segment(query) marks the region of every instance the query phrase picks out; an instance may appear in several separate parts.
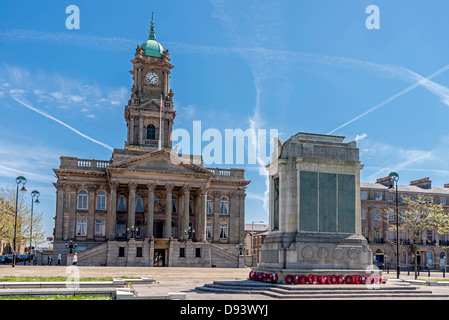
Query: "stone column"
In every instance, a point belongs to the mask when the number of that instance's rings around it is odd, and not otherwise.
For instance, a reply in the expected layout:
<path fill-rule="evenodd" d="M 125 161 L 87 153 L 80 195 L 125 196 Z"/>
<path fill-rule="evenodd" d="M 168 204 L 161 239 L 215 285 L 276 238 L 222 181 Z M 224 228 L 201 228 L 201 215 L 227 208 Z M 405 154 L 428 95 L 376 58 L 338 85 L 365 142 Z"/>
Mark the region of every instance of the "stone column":
<path fill-rule="evenodd" d="M 93 240 L 94 236 L 95 220 L 95 210 L 96 196 L 95 192 L 96 190 L 96 186 L 94 185 L 89 185 L 87 186 L 88 194 L 88 208 L 87 229 L 87 239 L 89 240 Z"/>
<path fill-rule="evenodd" d="M 116 221 L 117 201 L 117 193 L 118 183 L 113 181 L 110 185 L 110 204 L 109 225 L 109 240 L 115 240 L 116 234 Z"/>
<path fill-rule="evenodd" d="M 154 191 L 156 186 L 151 184 L 147 184 L 148 192 L 148 208 L 147 229 L 147 238 L 152 238 L 154 234 L 153 235 L 154 223 Z M 154 257 L 150 256 L 152 260 L 153 258 Z"/>
<path fill-rule="evenodd" d="M 279 230 L 282 232 L 287 232 L 287 214 L 286 210 L 287 202 L 288 190 L 286 173 L 286 169 L 287 169 L 285 164 L 280 163 L 279 170 Z"/>
<path fill-rule="evenodd" d="M 172 194 L 173 186 L 171 185 L 166 185 L 166 208 L 165 227 L 165 238 L 169 238 L 171 237 L 171 233 L 172 213 Z"/>
<path fill-rule="evenodd" d="M 75 228 L 76 226 L 75 221 L 76 217 L 77 201 L 77 186 L 75 185 L 71 185 L 70 188 L 70 206 L 69 211 L 68 232 L 68 239 L 74 239 L 75 237 Z"/>
<path fill-rule="evenodd" d="M 139 130 L 138 134 L 139 144 L 142 145 L 143 143 L 143 119 L 141 116 L 139 119 Z"/>
<path fill-rule="evenodd" d="M 190 189 L 187 185 L 184 188 L 184 208 L 182 223 L 181 234 L 182 232 L 181 240 L 183 241 L 187 241 L 188 239 L 189 218 L 189 203 Z"/>
<path fill-rule="evenodd" d="M 198 240 L 204 242 L 206 242 L 206 225 L 207 221 L 206 212 L 206 202 L 207 190 L 204 186 L 199 190 L 201 191 L 200 200 L 200 212 L 198 224 Z"/>
<path fill-rule="evenodd" d="M 245 201 L 246 193 L 242 192 L 244 193 L 241 193 L 239 199 L 240 203 L 239 208 L 239 214 L 240 218 L 239 223 L 239 237 L 238 241 L 239 243 L 244 241 L 245 237 Z"/>
<path fill-rule="evenodd" d="M 220 224 L 220 219 L 219 221 L 220 215 L 220 204 L 221 192 L 213 192 L 213 212 L 214 216 L 213 223 L 213 242 L 219 242 Z"/>
<path fill-rule="evenodd" d="M 130 116 L 130 121 L 129 136 L 130 134 L 129 144 L 135 144 L 134 133 L 134 117 L 133 119 L 131 115 Z"/>
<path fill-rule="evenodd" d="M 229 216 L 228 233 L 229 243 L 238 243 L 239 228 L 237 227 L 236 216 L 236 212 L 240 204 L 240 203 L 237 202 L 236 194 L 234 193 L 230 193 L 229 196 L 228 212 Z"/>
<path fill-rule="evenodd" d="M 129 195 L 128 214 L 128 227 L 131 231 L 132 226 L 134 229 L 134 234 L 135 232 L 135 212 L 136 196 L 136 192 L 137 184 L 132 182 L 133 183 L 129 183 L 128 188 L 129 186 Z"/>
<path fill-rule="evenodd" d="M 63 238 L 64 212 L 64 185 L 60 184 L 56 184 L 57 194 L 56 219 L 55 228 L 55 240 L 62 240 Z"/>

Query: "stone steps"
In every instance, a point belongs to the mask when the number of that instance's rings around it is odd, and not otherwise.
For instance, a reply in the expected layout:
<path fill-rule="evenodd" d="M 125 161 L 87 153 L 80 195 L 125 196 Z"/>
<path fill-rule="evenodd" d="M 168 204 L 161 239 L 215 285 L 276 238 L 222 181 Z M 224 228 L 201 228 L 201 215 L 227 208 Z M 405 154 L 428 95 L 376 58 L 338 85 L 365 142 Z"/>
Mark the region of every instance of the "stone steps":
<path fill-rule="evenodd" d="M 420 287 L 389 284 L 383 284 L 377 288 L 369 288 L 364 285 L 279 285 L 247 280 L 243 281 L 216 281 L 210 284 L 206 284 L 202 287 L 197 287 L 196 290 L 200 292 L 236 294 L 260 294 L 279 299 L 345 299 L 378 298 L 444 298 L 449 299 L 449 294 L 433 294 L 432 291 Z"/>

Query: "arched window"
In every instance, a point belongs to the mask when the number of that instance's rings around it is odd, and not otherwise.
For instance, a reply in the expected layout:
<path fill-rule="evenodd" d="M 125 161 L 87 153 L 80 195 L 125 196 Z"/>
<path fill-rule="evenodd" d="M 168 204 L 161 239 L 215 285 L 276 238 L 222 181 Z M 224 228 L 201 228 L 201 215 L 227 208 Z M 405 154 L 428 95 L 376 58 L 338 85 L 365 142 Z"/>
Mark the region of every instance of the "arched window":
<path fill-rule="evenodd" d="M 224 197 L 223 196 L 220 200 L 220 214 L 225 215 L 227 215 L 228 214 L 229 204 L 228 198 Z"/>
<path fill-rule="evenodd" d="M 156 140 L 156 129 L 154 125 L 150 124 L 147 127 L 147 137 L 146 139 L 152 140 Z"/>
<path fill-rule="evenodd" d="M 96 199 L 96 209 L 99 210 L 106 210 L 106 192 L 104 191 L 98 191 Z"/>
<path fill-rule="evenodd" d="M 141 194 L 137 194 L 136 197 L 136 207 L 135 211 L 137 212 L 141 212 L 145 211 L 143 209 L 143 198 Z"/>
<path fill-rule="evenodd" d="M 126 205 L 127 199 L 125 194 L 121 193 L 118 196 L 118 200 L 117 211 L 126 211 Z"/>
<path fill-rule="evenodd" d="M 213 202 L 213 201 L 212 197 L 208 196 L 207 195 L 206 202 L 206 213 L 208 214 L 212 214 L 213 212 L 212 206 Z"/>
<path fill-rule="evenodd" d="M 87 208 L 88 194 L 86 190 L 82 190 L 78 192 L 78 200 L 77 209 L 82 210 L 87 210 Z"/>

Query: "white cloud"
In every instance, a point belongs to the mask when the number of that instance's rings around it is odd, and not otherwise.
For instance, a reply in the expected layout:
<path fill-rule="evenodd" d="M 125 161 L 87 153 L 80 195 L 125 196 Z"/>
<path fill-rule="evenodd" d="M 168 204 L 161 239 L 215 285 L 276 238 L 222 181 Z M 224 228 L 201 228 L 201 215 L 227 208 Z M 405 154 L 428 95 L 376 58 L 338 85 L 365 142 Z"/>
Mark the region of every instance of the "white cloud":
<path fill-rule="evenodd" d="M 366 138 L 368 136 L 366 135 L 368 134 L 364 133 L 360 135 L 356 135 L 356 138 L 355 136 L 354 141 L 358 142 Z"/>

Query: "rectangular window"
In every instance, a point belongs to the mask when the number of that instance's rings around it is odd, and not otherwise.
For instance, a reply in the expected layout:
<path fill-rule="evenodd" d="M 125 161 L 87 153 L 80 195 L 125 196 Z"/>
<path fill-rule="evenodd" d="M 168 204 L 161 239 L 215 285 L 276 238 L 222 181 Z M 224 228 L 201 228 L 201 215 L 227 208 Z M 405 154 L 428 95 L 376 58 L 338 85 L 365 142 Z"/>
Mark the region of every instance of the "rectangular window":
<path fill-rule="evenodd" d="M 389 200 L 390 202 L 394 202 L 394 195 L 393 194 L 389 194 Z"/>
<path fill-rule="evenodd" d="M 180 248 L 179 255 L 179 257 L 185 257 L 185 248 Z"/>
<path fill-rule="evenodd" d="M 378 209 L 374 209 L 373 212 L 374 220 L 380 220 L 380 210 Z"/>
<path fill-rule="evenodd" d="M 209 196 L 207 196 L 206 205 L 206 212 L 207 214 L 211 214 L 213 213 L 212 204 L 213 206 L 213 201 L 211 197 Z"/>
<path fill-rule="evenodd" d="M 78 198 L 77 209 L 82 210 L 87 210 L 88 204 L 87 206 L 88 194 L 87 196 L 87 191 L 83 190 L 81 190 L 78 194 Z"/>
<path fill-rule="evenodd" d="M 444 197 L 440 197 L 440 204 L 445 205 L 446 205 L 446 198 Z"/>
<path fill-rule="evenodd" d="M 382 199 L 382 193 L 380 192 L 375 192 L 375 200 L 377 201 L 381 201 Z"/>
<path fill-rule="evenodd" d="M 118 256 L 121 257 L 125 257 L 125 247 L 119 247 L 119 252 Z"/>
<path fill-rule="evenodd" d="M 201 256 L 201 248 L 196 248 L 195 251 L 195 257 L 200 258 Z"/>
<path fill-rule="evenodd" d="M 136 257 L 142 257 L 142 247 L 137 247 L 136 250 Z"/>
<path fill-rule="evenodd" d="M 433 243 L 433 231 L 431 230 L 427 230 L 427 240 L 429 243 L 429 244 Z"/>
<path fill-rule="evenodd" d="M 143 200 L 142 196 L 138 194 L 136 198 L 135 211 L 138 212 L 143 212 Z"/>
<path fill-rule="evenodd" d="M 79 236 L 86 236 L 87 224 L 87 220 L 85 219 L 77 219 L 76 224 L 76 235 Z"/>
<path fill-rule="evenodd" d="M 388 220 L 390 221 L 394 220 L 394 211 L 390 209 L 389 211 L 388 209 Z"/>
<path fill-rule="evenodd" d="M 368 199 L 367 194 L 367 192 L 361 192 L 360 197 L 361 195 L 361 200 L 367 200 Z"/>
<path fill-rule="evenodd" d="M 100 191 L 97 193 L 96 204 L 96 209 L 99 210 L 106 210 L 106 193 L 104 191 Z"/>
<path fill-rule="evenodd" d="M 206 238 L 208 239 L 212 239 L 212 223 L 207 223 L 206 228 Z"/>
<path fill-rule="evenodd" d="M 220 224 L 220 239 L 228 239 L 228 224 Z"/>
<path fill-rule="evenodd" d="M 366 219 L 366 209 L 365 208 L 361 208 L 361 219 L 364 219 L 362 220 Z"/>
<path fill-rule="evenodd" d="M 102 237 L 106 236 L 105 235 L 105 226 L 106 220 L 95 220 L 95 236 Z"/>

